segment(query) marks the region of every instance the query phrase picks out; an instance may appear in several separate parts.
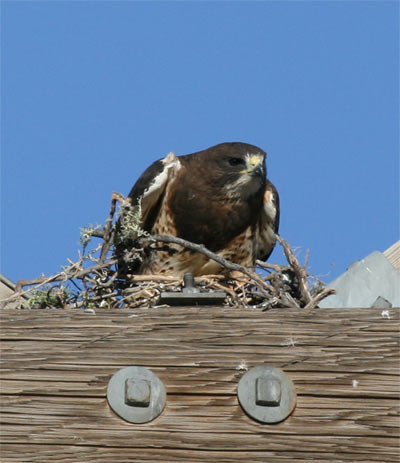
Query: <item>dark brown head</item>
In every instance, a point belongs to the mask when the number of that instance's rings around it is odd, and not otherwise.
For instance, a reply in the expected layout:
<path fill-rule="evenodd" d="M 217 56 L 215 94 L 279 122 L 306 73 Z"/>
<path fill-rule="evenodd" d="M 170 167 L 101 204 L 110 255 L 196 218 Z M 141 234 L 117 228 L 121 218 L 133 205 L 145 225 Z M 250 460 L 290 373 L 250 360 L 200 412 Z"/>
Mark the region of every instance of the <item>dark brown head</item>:
<path fill-rule="evenodd" d="M 239 142 L 233 142 L 229 143 L 223 143 L 191 155 L 184 156 L 189 164 L 200 168 L 195 170 L 197 174 L 202 176 L 202 181 L 214 189 L 222 190 L 226 196 L 233 198 L 240 198 L 244 199 L 256 193 L 265 187 L 266 177 L 265 152 L 256 146 Z"/>

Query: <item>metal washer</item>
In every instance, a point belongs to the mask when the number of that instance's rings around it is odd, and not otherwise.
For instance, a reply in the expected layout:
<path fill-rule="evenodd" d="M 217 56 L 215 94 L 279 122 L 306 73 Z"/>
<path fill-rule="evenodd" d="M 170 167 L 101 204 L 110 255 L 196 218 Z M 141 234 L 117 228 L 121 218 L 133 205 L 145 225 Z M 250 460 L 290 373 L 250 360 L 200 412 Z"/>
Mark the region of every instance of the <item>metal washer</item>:
<path fill-rule="evenodd" d="M 152 371 L 140 366 L 132 366 L 121 369 L 113 375 L 109 382 L 107 392 L 107 399 L 110 406 L 115 413 L 123 419 L 131 423 L 146 423 L 152 421 L 162 413 L 166 403 L 166 393 L 165 388 L 162 382 Z M 126 380 L 131 378 L 147 380 L 150 384 L 151 389 L 150 402 L 147 407 L 138 407 L 129 405 L 125 403 L 125 386 Z"/>
<path fill-rule="evenodd" d="M 278 423 L 287 418 L 293 411 L 296 405 L 296 394 L 294 386 L 291 380 L 281 369 L 270 366 L 261 365 L 251 369 L 243 375 L 239 382 L 237 391 L 239 403 L 248 416 L 260 422 L 269 424 Z M 256 380 L 263 377 L 269 378 L 272 377 L 278 379 L 281 385 L 281 397 L 279 405 L 275 406 L 269 406 L 257 405 L 256 400 Z"/>

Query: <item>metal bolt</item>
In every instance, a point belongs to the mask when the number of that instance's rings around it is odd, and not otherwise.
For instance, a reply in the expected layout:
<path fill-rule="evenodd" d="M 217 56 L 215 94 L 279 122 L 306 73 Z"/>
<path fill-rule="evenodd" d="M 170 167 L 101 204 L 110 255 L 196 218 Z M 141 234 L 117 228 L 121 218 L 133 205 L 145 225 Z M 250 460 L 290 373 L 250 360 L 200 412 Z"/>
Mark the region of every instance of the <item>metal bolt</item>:
<path fill-rule="evenodd" d="M 183 281 L 183 288 L 181 292 L 162 292 L 159 301 L 160 304 L 178 305 L 186 305 L 190 306 L 195 305 L 213 304 L 215 305 L 223 303 L 227 295 L 224 291 L 214 291 L 202 292 L 195 284 L 195 280 L 193 275 L 190 271 L 184 274 Z"/>
<path fill-rule="evenodd" d="M 279 379 L 270 375 L 269 377 L 260 377 L 256 379 L 256 404 L 260 406 L 279 406 L 281 399 L 281 383 Z"/>
<path fill-rule="evenodd" d="M 141 407 L 148 407 L 150 403 L 151 387 L 149 381 L 142 379 L 136 379 L 128 378 L 125 382 L 125 404 L 132 406 Z"/>
<path fill-rule="evenodd" d="M 110 380 L 107 391 L 107 399 L 110 406 L 116 414 L 125 420 L 132 423 L 145 423 L 151 421 L 160 415 L 165 407 L 166 399 L 165 387 L 159 378 L 151 371 L 143 367 L 135 366 L 130 366 L 122 369 L 115 373 Z"/>
<path fill-rule="evenodd" d="M 198 293 L 199 289 L 195 287 L 195 280 L 193 274 L 190 272 L 188 272 L 184 274 L 183 283 L 184 281 L 184 286 L 182 292 L 187 293 Z"/>
<path fill-rule="evenodd" d="M 263 423 L 277 423 L 284 420 L 291 414 L 295 407 L 296 403 L 296 395 L 293 383 L 282 370 L 271 366 L 257 366 L 246 372 L 240 380 L 238 386 L 238 400 L 244 411 L 252 418 Z"/>

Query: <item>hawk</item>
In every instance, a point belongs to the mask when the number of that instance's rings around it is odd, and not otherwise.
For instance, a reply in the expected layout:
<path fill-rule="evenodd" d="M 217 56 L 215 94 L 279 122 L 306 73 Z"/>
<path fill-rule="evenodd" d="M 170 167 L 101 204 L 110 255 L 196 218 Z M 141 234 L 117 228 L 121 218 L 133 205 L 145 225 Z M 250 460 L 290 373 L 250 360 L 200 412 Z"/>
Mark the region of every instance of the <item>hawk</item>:
<path fill-rule="evenodd" d="M 233 262 L 248 267 L 254 267 L 256 259 L 266 260 L 274 249 L 279 223 L 279 197 L 276 188 L 266 177 L 265 152 L 256 146 L 239 142 L 229 142 L 220 144 L 192 154 L 176 156 L 172 153 L 150 165 L 139 178 L 130 192 L 129 197 L 133 205 L 141 205 L 142 228 L 152 234 L 176 236 L 204 246 L 218 255 Z M 210 274 L 227 273 L 218 263 L 197 252 L 173 244 L 166 246 L 158 242 L 139 265 L 138 274 L 167 274 L 180 276 L 189 271 L 196 276 Z"/>

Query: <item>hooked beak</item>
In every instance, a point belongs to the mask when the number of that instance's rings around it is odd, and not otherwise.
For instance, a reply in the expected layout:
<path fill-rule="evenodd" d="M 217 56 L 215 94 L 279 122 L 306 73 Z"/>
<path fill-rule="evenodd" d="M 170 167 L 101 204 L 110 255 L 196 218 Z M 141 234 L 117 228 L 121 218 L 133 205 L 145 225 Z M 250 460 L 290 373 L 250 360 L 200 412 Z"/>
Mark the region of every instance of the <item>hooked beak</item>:
<path fill-rule="evenodd" d="M 260 176 L 264 176 L 264 171 L 263 166 L 264 165 L 260 164 L 256 166 L 251 172 L 252 175 Z"/>
<path fill-rule="evenodd" d="M 257 155 L 250 155 L 246 157 L 246 168 L 239 173 L 243 174 L 249 174 L 257 176 L 263 176 L 264 174 L 263 161 L 263 156 Z"/>

